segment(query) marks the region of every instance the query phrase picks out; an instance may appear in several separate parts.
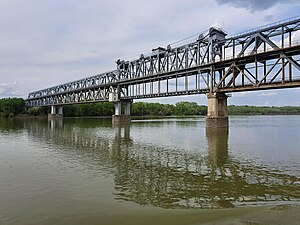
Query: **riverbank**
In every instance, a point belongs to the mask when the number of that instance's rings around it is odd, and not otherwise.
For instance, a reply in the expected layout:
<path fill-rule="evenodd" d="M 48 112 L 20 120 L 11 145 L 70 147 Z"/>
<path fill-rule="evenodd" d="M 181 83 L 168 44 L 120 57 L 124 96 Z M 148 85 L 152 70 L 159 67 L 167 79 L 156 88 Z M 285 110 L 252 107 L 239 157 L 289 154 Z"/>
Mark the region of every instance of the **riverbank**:
<path fill-rule="evenodd" d="M 34 118 L 46 118 L 49 116 L 45 115 L 35 115 L 23 114 L 19 114 L 15 116 L 12 118 L 19 119 Z"/>
<path fill-rule="evenodd" d="M 203 105 L 199 105 L 195 102 L 178 102 L 175 104 L 166 104 L 142 102 L 134 102 L 131 106 L 131 116 L 187 116 L 200 115 L 205 116 L 207 113 L 207 106 Z M 25 99 L 9 98 L 7 99 L 0 99 L 0 117 L 28 117 L 25 115 L 32 116 L 46 116 L 50 111 L 50 107 L 25 107 Z M 114 105 L 110 102 L 99 102 L 95 103 L 89 103 L 70 105 L 63 105 L 63 113 L 65 117 L 87 117 L 112 116 L 114 113 Z M 279 107 L 269 106 L 249 106 L 245 105 L 241 106 L 230 105 L 228 108 L 228 114 L 231 115 L 300 115 L 300 106 L 283 106 Z"/>

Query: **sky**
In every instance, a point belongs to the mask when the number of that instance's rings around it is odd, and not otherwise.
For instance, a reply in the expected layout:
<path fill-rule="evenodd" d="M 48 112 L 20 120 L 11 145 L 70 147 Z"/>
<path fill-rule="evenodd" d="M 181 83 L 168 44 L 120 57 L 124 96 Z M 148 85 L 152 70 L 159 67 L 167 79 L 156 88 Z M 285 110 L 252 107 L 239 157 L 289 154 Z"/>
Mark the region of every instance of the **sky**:
<path fill-rule="evenodd" d="M 0 0 L 0 98 L 9 97 L 27 97 L 28 93 L 67 82 L 80 79 L 115 69 L 115 60 L 120 59 L 131 59 L 143 53 L 147 53 L 157 46 L 164 46 L 205 30 L 212 26 L 222 27 L 229 35 L 295 16 L 300 16 L 300 0 L 246 0 L 151 0 L 83 0 Z M 289 105 L 300 106 L 300 88 L 251 92 L 233 93 L 227 104 L 244 105 L 272 105 L 276 106 Z M 174 103 L 181 101 L 194 101 L 200 104 L 207 104 L 206 95 L 187 96 L 152 99 L 146 100 L 151 102 Z"/>

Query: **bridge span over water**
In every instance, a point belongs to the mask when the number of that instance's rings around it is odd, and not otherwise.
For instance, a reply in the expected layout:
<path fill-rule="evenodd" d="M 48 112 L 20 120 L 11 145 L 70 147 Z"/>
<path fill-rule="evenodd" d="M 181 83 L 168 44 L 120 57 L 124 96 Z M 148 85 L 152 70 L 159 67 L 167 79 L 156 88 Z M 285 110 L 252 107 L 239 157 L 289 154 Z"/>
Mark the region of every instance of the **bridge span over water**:
<path fill-rule="evenodd" d="M 296 40 L 295 35 L 300 29 L 300 17 L 296 17 L 257 28 L 230 36 L 220 28 L 212 27 L 200 35 L 193 41 L 180 46 L 169 46 L 154 48 L 150 54 L 142 54 L 137 58 L 131 61 L 117 60 L 115 70 L 37 91 L 28 94 L 26 101 L 27 107 L 38 106 L 51 106 L 51 117 L 61 117 L 63 113 L 62 106 L 68 104 L 73 104 L 104 101 L 114 102 L 115 108 L 114 122 L 130 122 L 130 105 L 134 99 L 138 99 L 199 94 L 206 94 L 208 99 L 207 127 L 228 127 L 227 101 L 228 93 L 235 92 L 261 90 L 300 87 L 300 40 Z"/>

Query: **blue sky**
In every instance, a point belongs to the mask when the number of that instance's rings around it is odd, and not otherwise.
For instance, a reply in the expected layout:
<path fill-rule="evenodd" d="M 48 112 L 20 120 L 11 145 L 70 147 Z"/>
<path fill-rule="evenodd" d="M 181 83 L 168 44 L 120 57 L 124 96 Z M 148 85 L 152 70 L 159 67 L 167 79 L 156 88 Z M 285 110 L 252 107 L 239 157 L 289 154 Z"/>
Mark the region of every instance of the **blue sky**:
<path fill-rule="evenodd" d="M 165 46 L 176 41 L 205 30 L 213 25 L 223 28 L 228 34 L 232 34 L 291 17 L 300 15 L 300 0 L 279 1 L 275 0 L 217 0 L 213 1 L 195 0 L 154 0 L 150 1 L 140 0 L 87 0 L 83 1 L 73 0 L 0 0 L 0 98 L 7 97 L 26 97 L 29 92 L 90 76 L 116 68 L 115 61 L 120 58 L 125 59 L 148 52 L 158 46 Z M 245 105 L 300 105 L 300 88 L 259 92 L 233 93 L 228 104 Z M 178 101 L 195 101 L 201 104 L 206 104 L 206 97 L 201 95 L 148 100 L 165 103 L 174 103 Z"/>

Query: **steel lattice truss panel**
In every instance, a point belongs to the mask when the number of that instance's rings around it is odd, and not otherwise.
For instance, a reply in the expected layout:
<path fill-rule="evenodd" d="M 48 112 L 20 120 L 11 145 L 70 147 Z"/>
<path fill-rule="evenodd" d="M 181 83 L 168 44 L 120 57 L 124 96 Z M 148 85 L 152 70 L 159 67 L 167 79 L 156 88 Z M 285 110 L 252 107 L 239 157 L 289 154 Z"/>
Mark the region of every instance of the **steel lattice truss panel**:
<path fill-rule="evenodd" d="M 117 60 L 117 70 L 91 77 L 38 91 L 29 94 L 25 104 L 29 106 L 57 105 L 101 101 L 108 101 L 110 93 L 117 93 L 119 100 L 197 94 L 212 92 L 230 92 L 292 87 L 300 87 L 300 40 L 295 39 L 295 33 L 300 31 L 300 17 L 265 26 L 228 37 L 222 29 L 212 28 L 198 37 L 196 41 L 177 47 L 168 46 L 164 48 L 153 49 L 151 54 L 141 55 L 138 59 L 130 61 Z"/>
<path fill-rule="evenodd" d="M 86 102 L 104 101 L 108 101 L 109 94 L 115 90 L 111 85 L 115 84 L 119 79 L 117 70 L 105 73 L 91 77 L 67 83 L 35 92 L 29 94 L 26 102 L 28 106 L 40 106 L 55 105 L 70 104 Z"/>

